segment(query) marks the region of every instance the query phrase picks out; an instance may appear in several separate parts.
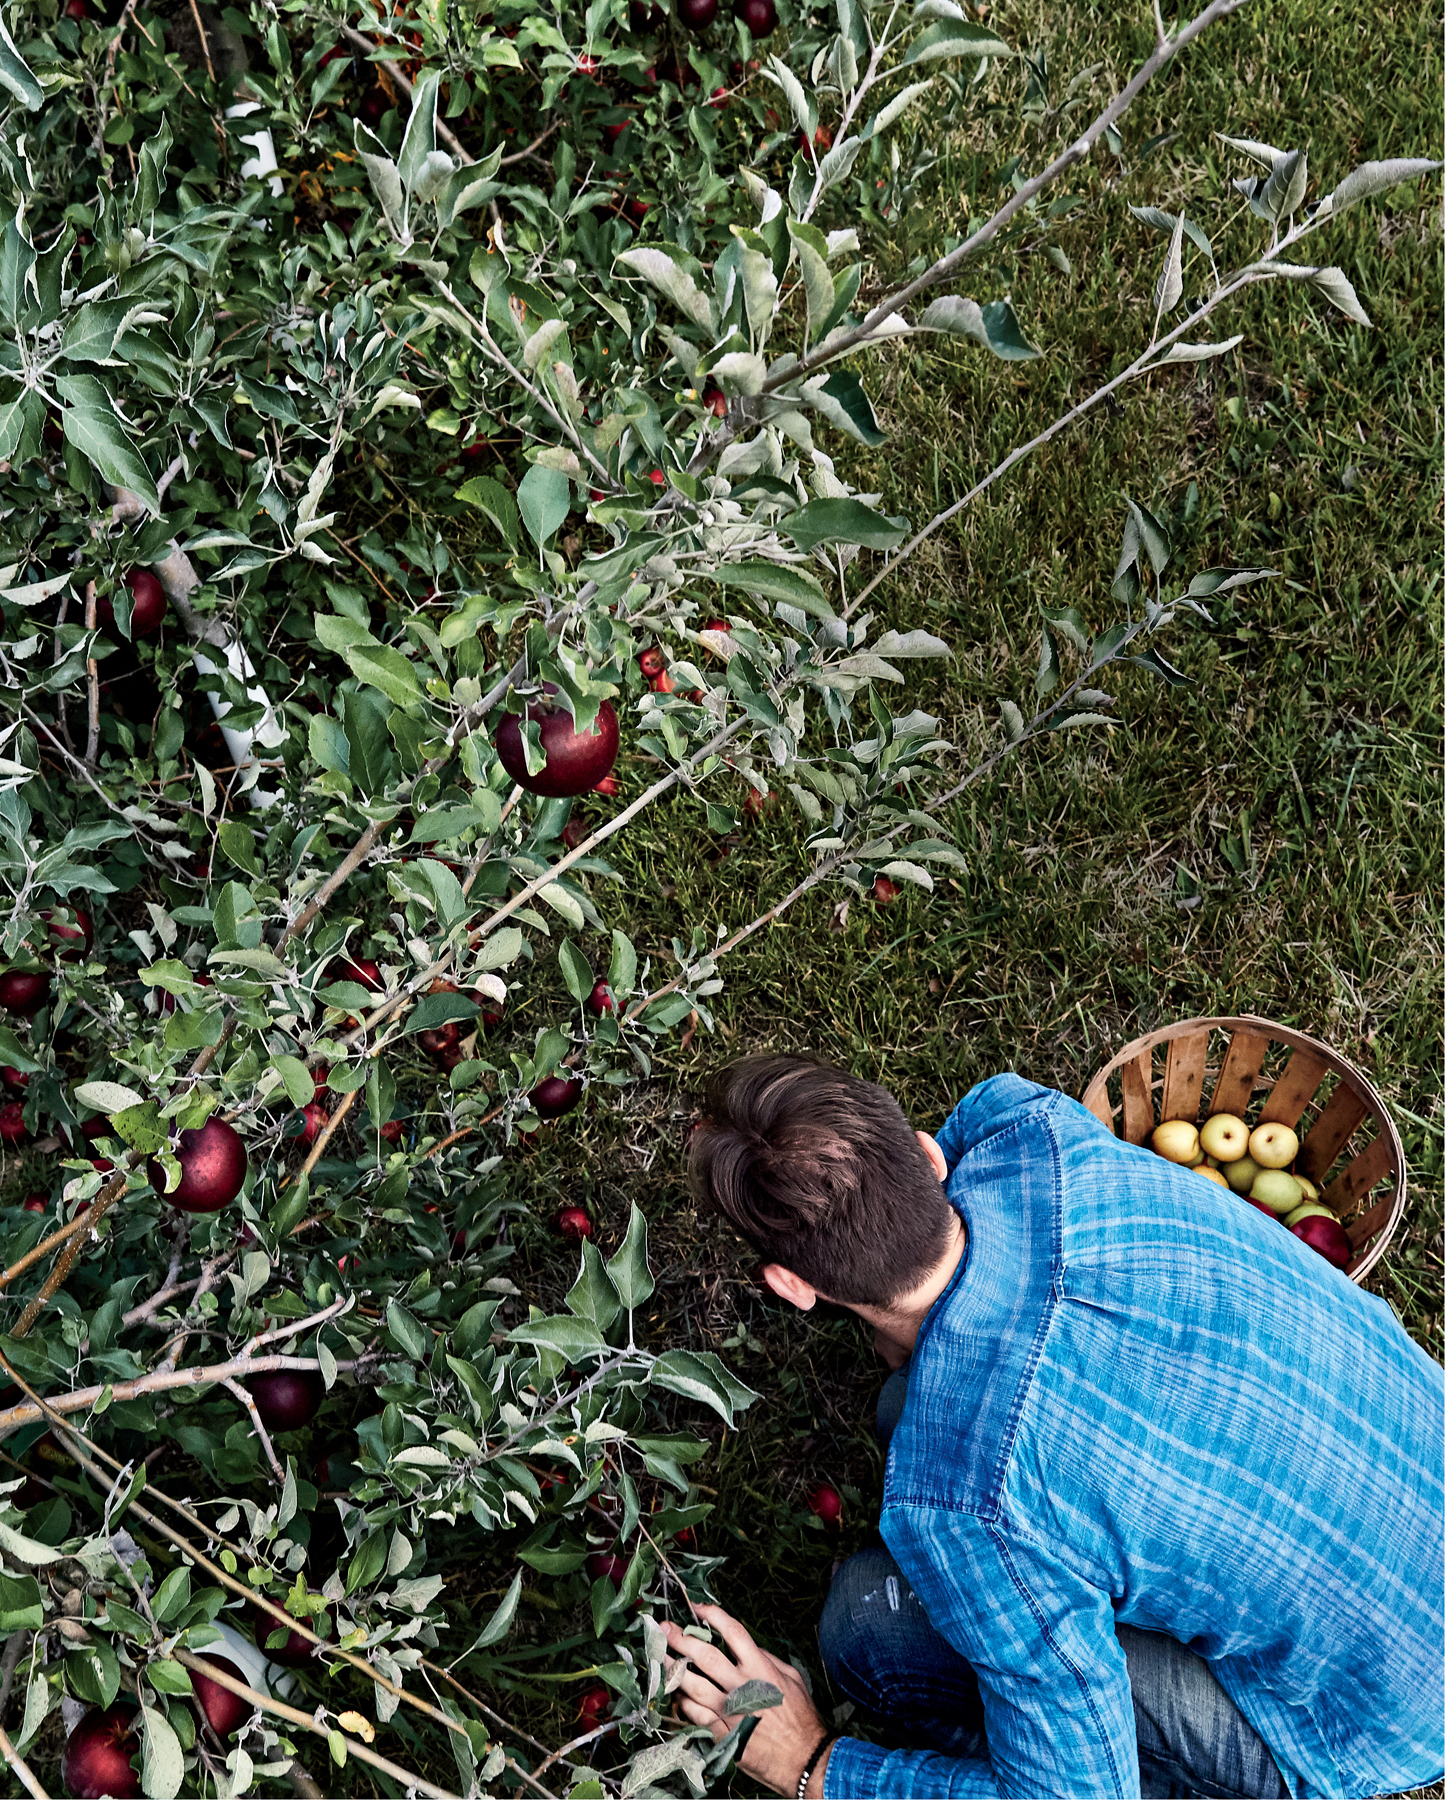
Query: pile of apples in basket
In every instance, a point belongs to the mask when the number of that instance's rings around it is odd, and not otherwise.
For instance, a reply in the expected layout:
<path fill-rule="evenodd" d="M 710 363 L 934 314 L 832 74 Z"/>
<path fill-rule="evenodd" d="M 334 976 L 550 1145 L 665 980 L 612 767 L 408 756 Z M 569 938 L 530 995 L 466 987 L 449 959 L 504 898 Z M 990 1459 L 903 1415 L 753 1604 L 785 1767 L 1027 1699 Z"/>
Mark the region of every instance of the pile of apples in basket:
<path fill-rule="evenodd" d="M 1299 1153 L 1299 1137 L 1290 1127 L 1277 1123 L 1262 1123 L 1251 1132 L 1243 1119 L 1221 1112 L 1210 1117 L 1201 1128 L 1182 1118 L 1163 1122 L 1151 1133 L 1150 1146 L 1161 1156 L 1237 1193 L 1262 1212 L 1279 1220 L 1300 1239 L 1337 1268 L 1346 1270 L 1353 1254 L 1348 1236 L 1335 1213 L 1319 1203 L 1319 1189 L 1307 1178 L 1287 1170 Z"/>

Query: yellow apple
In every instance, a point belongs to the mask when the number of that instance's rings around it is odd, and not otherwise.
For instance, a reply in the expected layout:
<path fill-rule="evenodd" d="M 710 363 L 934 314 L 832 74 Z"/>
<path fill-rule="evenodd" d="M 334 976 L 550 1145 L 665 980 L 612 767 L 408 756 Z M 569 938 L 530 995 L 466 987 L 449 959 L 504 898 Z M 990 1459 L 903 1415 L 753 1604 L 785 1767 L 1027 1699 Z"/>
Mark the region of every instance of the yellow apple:
<path fill-rule="evenodd" d="M 1299 1140 L 1293 1129 L 1278 1123 L 1266 1123 L 1258 1126 L 1249 1136 L 1247 1152 L 1262 1169 L 1278 1170 L 1283 1169 L 1296 1158 L 1299 1150 Z"/>
<path fill-rule="evenodd" d="M 1200 1154 L 1198 1129 L 1187 1120 L 1171 1120 L 1160 1124 L 1151 1135 L 1151 1146 L 1160 1155 L 1172 1162 L 1184 1165 L 1191 1165 Z"/>
<path fill-rule="evenodd" d="M 1247 1155 L 1221 1166 L 1227 1183 L 1235 1193 L 1247 1196 L 1260 1169 L 1252 1158 Z"/>
<path fill-rule="evenodd" d="M 1276 1214 L 1282 1215 L 1293 1211 L 1301 1202 L 1301 1191 L 1295 1178 L 1281 1169 L 1263 1168 L 1251 1186 L 1249 1197 Z"/>
<path fill-rule="evenodd" d="M 1193 1172 L 1211 1182 L 1227 1188 L 1228 1184 L 1223 1174 L 1216 1169 L 1205 1167 L 1196 1167 Z"/>
<path fill-rule="evenodd" d="M 1219 1113 L 1210 1117 L 1200 1129 L 1200 1142 L 1207 1154 L 1225 1162 L 1235 1160 L 1247 1154 L 1250 1133 L 1244 1121 L 1231 1114 Z"/>

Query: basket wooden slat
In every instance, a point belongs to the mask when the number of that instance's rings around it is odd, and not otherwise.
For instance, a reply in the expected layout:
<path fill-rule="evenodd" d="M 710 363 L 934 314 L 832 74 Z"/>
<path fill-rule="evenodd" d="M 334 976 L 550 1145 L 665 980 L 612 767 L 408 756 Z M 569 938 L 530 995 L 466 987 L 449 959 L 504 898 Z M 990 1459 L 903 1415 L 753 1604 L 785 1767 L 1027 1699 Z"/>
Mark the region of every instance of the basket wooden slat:
<path fill-rule="evenodd" d="M 1226 1112 L 1243 1118 L 1248 1110 L 1269 1048 L 1268 1036 L 1241 1029 L 1233 1035 L 1212 1096 L 1211 1113 Z"/>
<path fill-rule="evenodd" d="M 1144 1057 L 1124 1063 L 1121 1072 L 1124 1136 L 1131 1143 L 1142 1144 L 1154 1127 L 1154 1109 L 1151 1088 L 1149 1059 L 1146 1053 Z"/>
<path fill-rule="evenodd" d="M 1322 1194 L 1322 1202 L 1343 1217 L 1351 1213 L 1365 1201 L 1379 1181 L 1390 1174 L 1392 1165 L 1391 1146 L 1384 1135 L 1376 1139 L 1349 1164 L 1341 1175 L 1327 1186 Z"/>
<path fill-rule="evenodd" d="M 1329 1071 L 1330 1063 L 1306 1049 L 1296 1049 L 1285 1069 L 1276 1080 L 1260 1114 L 1260 1123 L 1273 1122 L 1293 1127 L 1301 1117 Z"/>
<path fill-rule="evenodd" d="M 1317 1182 L 1332 1168 L 1351 1137 L 1369 1115 L 1368 1103 L 1352 1088 L 1342 1082 L 1311 1130 L 1301 1149 L 1297 1164 L 1308 1178 Z"/>
<path fill-rule="evenodd" d="M 1089 1083 L 1082 1101 L 1101 1122 L 1131 1143 L 1145 1144 L 1157 1122 L 1173 1117 L 1194 1120 L 1219 1112 L 1235 1113 L 1250 1123 L 1278 1122 L 1298 1129 L 1302 1140 L 1296 1168 L 1324 1187 L 1322 1198 L 1341 1218 L 1355 1253 L 1347 1273 L 1358 1282 L 1377 1264 L 1404 1213 L 1407 1175 L 1401 1139 L 1382 1099 L 1365 1077 L 1325 1044 L 1285 1026 L 1247 1015 L 1184 1021 L 1128 1043 Z M 1291 1052 L 1282 1070 L 1267 1072 L 1281 1050 Z M 1337 1084 L 1324 1102 L 1315 1101 L 1331 1075 Z M 1156 1054 L 1163 1051 L 1162 1068 L 1156 1073 Z"/>
<path fill-rule="evenodd" d="M 1181 1036 L 1169 1042 L 1160 1117 L 1194 1119 L 1198 1115 L 1203 1086 L 1210 1035 L 1207 1030 Z"/>

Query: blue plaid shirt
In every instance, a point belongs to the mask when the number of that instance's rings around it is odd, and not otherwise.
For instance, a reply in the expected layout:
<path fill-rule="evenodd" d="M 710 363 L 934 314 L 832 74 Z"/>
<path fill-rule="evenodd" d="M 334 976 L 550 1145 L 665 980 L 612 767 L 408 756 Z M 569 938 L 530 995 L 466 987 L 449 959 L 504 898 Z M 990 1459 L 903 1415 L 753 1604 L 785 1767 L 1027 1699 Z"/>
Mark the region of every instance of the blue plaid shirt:
<path fill-rule="evenodd" d="M 972 1089 L 938 1135 L 949 1165 L 948 1196 L 969 1229 L 967 1254 L 918 1335 L 904 1411 L 889 1450 L 881 1526 L 885 1541 L 940 1632 L 976 1667 L 987 1719 L 988 1757 L 973 1759 L 839 1741 L 827 1764 L 824 1800 L 861 1796 L 1138 1796 L 1140 1789 L 1130 1684 L 1114 1623 L 1169 1634 L 1198 1652 L 1269 1747 L 1293 1795 L 1367 1796 L 1426 1784 L 1442 1775 L 1442 1375 L 1386 1306 L 1233 1194 L 1120 1141 L 1065 1096 L 1005 1074 Z"/>

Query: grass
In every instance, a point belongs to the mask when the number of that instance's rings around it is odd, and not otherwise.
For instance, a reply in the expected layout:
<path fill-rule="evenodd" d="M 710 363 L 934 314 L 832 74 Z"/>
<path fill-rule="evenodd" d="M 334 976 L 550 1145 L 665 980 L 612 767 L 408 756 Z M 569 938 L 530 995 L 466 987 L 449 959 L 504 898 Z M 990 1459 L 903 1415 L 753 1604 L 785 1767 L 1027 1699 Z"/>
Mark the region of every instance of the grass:
<path fill-rule="evenodd" d="M 1117 728 L 1027 748 L 958 804 L 951 822 L 969 869 L 888 909 L 821 891 L 733 957 L 714 1037 L 700 1032 L 612 1122 L 588 1123 L 583 1187 L 612 1233 L 635 1196 L 650 1212 L 660 1277 L 656 1330 L 723 1349 L 763 1398 L 698 1475 L 716 1495 L 703 1546 L 728 1559 L 716 1582 L 722 1602 L 818 1674 L 813 1634 L 833 1563 L 874 1537 L 882 1467 L 867 1421 L 882 1372 L 854 1321 L 803 1317 L 769 1302 L 747 1276 L 753 1259 L 692 1210 L 681 1183 L 684 1134 L 704 1078 L 734 1054 L 762 1047 L 817 1051 L 893 1088 L 917 1125 L 935 1128 L 970 1084 L 1004 1067 L 1073 1093 L 1131 1037 L 1182 1017 L 1251 1011 L 1325 1038 L 1380 1086 L 1394 1109 L 1410 1161 L 1410 1214 L 1371 1283 L 1439 1357 L 1441 1225 L 1439 678 L 1440 242 L 1438 183 L 1428 182 L 1347 214 L 1311 252 L 1346 269 L 1375 325 L 1367 332 L 1282 284 L 1252 291 L 1205 335 L 1246 334 L 1240 351 L 1199 371 L 1171 371 L 1072 429 L 999 485 L 879 590 L 881 623 L 935 630 L 955 649 L 946 667 L 915 664 L 906 699 L 938 713 L 964 767 L 996 739 L 999 699 L 1031 700 L 1040 606 L 1077 605 L 1094 631 L 1118 616 L 1108 596 L 1128 494 L 1175 520 L 1178 571 L 1236 562 L 1280 572 L 1217 606 L 1213 625 L 1180 621 L 1163 647 L 1194 685 L 1173 690 L 1132 669 L 1115 682 Z M 1126 203 L 1188 208 L 1212 236 L 1222 267 L 1263 247 L 1227 182 L 1245 168 L 1211 136 L 1219 129 L 1309 151 L 1313 197 L 1362 161 L 1436 149 L 1439 46 L 1417 10 L 1296 4 L 1248 9 L 1196 47 L 1125 119 L 1126 145 L 1177 132 L 1152 159 L 1095 157 L 1070 184 L 1086 201 L 1057 235 L 1074 271 L 1065 278 L 1036 247 L 982 263 L 959 288 L 983 301 L 1008 292 L 1044 357 L 1004 366 L 977 350 L 896 348 L 872 378 L 890 441 L 848 471 L 918 523 L 1125 363 L 1145 340 L 1163 240 L 1130 218 Z M 801 833 L 783 817 L 753 830 L 727 859 L 680 805 L 656 809 L 619 848 L 628 927 L 641 945 L 746 920 L 786 892 L 803 862 Z M 1003 107 L 960 136 L 880 259 L 878 290 L 992 203 L 997 171 L 1020 146 L 1015 112 Z M 996 8 L 993 22 L 1014 42 L 1047 47 L 1060 91 L 1077 68 L 1104 58 L 1096 98 L 1148 48 L 1142 25 L 1028 5 Z M 842 1532 L 826 1534 L 800 1506 L 803 1490 L 825 1475 L 850 1499 Z M 539 1200 L 578 1179 L 575 1143 L 531 1164 Z M 1047 161 L 1058 126 L 1025 144 L 1025 173 Z M 541 1240 L 522 1248 L 541 1276 Z"/>

